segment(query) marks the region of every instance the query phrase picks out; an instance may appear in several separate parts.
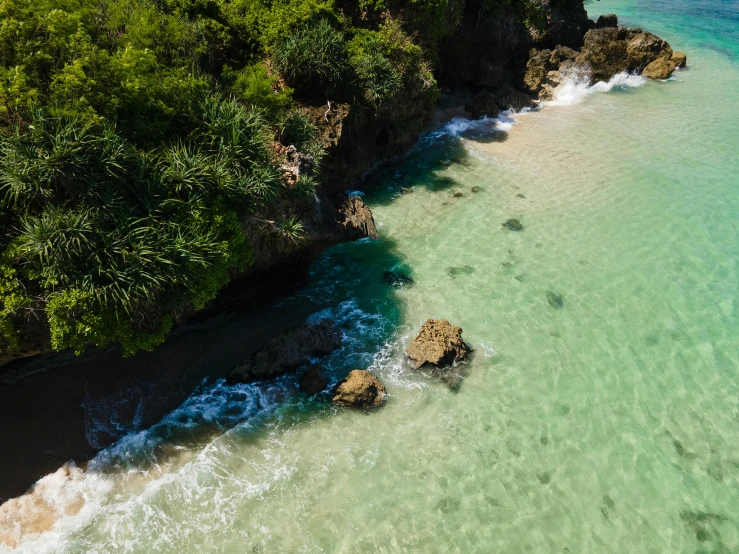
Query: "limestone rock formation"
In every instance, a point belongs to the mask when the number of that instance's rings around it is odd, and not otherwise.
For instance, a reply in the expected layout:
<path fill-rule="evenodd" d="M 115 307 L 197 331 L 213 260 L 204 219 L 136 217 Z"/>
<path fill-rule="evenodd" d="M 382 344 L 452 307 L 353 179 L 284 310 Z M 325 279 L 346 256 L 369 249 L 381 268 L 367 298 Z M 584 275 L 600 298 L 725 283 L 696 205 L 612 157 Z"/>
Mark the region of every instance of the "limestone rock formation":
<path fill-rule="evenodd" d="M 382 382 L 370 372 L 366 370 L 353 370 L 338 384 L 334 390 L 333 402 L 343 406 L 358 408 L 379 406 L 383 402 L 386 392 L 386 390 Z"/>
<path fill-rule="evenodd" d="M 437 367 L 451 365 L 466 360 L 467 356 L 471 349 L 462 339 L 462 328 L 450 324 L 447 320 L 428 319 L 422 326 L 418 335 L 413 341 L 406 352 L 410 363 L 414 368 L 418 369 L 428 365 Z"/>
<path fill-rule="evenodd" d="M 558 46 L 551 50 L 531 50 L 524 79 L 524 88 L 533 95 L 543 100 L 548 100 L 552 98 L 553 91 L 560 83 L 560 70 L 565 62 L 574 60 L 579 52 L 565 46 Z"/>
<path fill-rule="evenodd" d="M 347 239 L 369 237 L 376 240 L 378 236 L 372 212 L 363 202 L 360 196 L 352 196 L 343 204 L 339 210 L 340 215 L 344 219 L 339 223 L 344 228 Z"/>
<path fill-rule="evenodd" d="M 672 61 L 675 62 L 677 68 L 685 68 L 687 64 L 687 57 L 685 53 L 677 51 L 673 51 L 672 57 Z"/>
<path fill-rule="evenodd" d="M 331 321 L 322 321 L 316 324 L 307 323 L 288 330 L 273 337 L 248 359 L 233 370 L 229 376 L 229 382 L 248 382 L 263 379 L 296 370 L 311 358 L 328 355 L 341 345 L 341 335 Z"/>
<path fill-rule="evenodd" d="M 590 69 L 592 81 L 606 81 L 618 73 L 625 71 L 638 72 L 649 78 L 660 79 L 668 77 L 680 63 L 685 63 L 684 57 L 673 61 L 673 50 L 667 42 L 653 34 L 639 29 L 627 29 L 623 27 L 603 27 L 589 30 L 584 37 L 584 46 L 575 60 L 576 64 Z"/>
<path fill-rule="evenodd" d="M 654 34 L 638 29 L 629 29 L 619 26 L 615 14 L 601 16 L 584 35 L 583 45 L 579 52 L 564 46 L 557 46 L 552 49 L 531 49 L 525 70 L 521 80 L 521 85 L 525 90 L 541 100 L 550 100 L 563 79 L 563 75 L 574 74 L 580 79 L 583 75 L 593 83 L 600 81 L 607 81 L 615 75 L 622 72 L 639 73 L 650 79 L 666 79 L 677 68 L 686 67 L 686 55 L 680 52 L 674 52 L 669 44 Z"/>
<path fill-rule="evenodd" d="M 618 19 L 616 14 L 607 14 L 599 16 L 599 17 L 595 24 L 596 28 L 601 28 L 618 27 Z"/>

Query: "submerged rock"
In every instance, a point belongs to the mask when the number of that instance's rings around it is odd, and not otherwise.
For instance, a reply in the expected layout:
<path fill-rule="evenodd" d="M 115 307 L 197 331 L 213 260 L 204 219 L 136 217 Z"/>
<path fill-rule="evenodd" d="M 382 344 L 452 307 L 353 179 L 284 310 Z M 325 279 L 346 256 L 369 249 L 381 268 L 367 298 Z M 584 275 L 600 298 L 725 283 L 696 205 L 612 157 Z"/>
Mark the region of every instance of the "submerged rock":
<path fill-rule="evenodd" d="M 353 370 L 338 384 L 334 390 L 333 402 L 343 406 L 358 408 L 378 406 L 383 402 L 386 392 L 386 390 L 382 382 L 370 372 L 366 370 Z"/>
<path fill-rule="evenodd" d="M 453 194 L 454 198 L 460 198 L 464 196 L 465 195 L 461 192 L 457 192 Z"/>
<path fill-rule="evenodd" d="M 471 274 L 475 271 L 474 267 L 467 265 L 459 267 L 452 266 L 448 267 L 446 271 L 449 276 L 453 278 L 460 274 L 467 275 Z"/>
<path fill-rule="evenodd" d="M 228 377 L 230 383 L 249 382 L 274 376 L 298 369 L 312 358 L 328 355 L 341 345 L 342 337 L 332 321 L 322 321 L 316 324 L 304 324 L 281 333 L 270 339 L 246 361 L 235 368 Z"/>
<path fill-rule="evenodd" d="M 520 221 L 517 219 L 510 219 L 501 225 L 511 231 L 518 232 L 523 230 L 524 228 Z"/>
<path fill-rule="evenodd" d="M 472 194 L 473 193 L 477 193 L 481 191 L 481 187 L 477 186 L 473 186 L 471 189 Z"/>
<path fill-rule="evenodd" d="M 410 277 L 401 273 L 392 270 L 384 271 L 383 277 L 383 281 L 391 286 L 391 287 L 399 289 L 402 288 L 410 288 L 415 284 L 414 280 Z"/>
<path fill-rule="evenodd" d="M 299 383 L 300 390 L 305 393 L 312 396 L 324 390 L 328 383 L 328 381 L 324 375 L 322 370 L 320 364 L 311 364 L 306 370 L 300 380 Z"/>
<path fill-rule="evenodd" d="M 473 350 L 462 340 L 462 328 L 452 325 L 446 320 L 428 319 L 422 326 L 417 337 L 413 341 L 406 352 L 408 356 L 410 364 L 416 369 L 429 365 L 436 367 L 448 366 L 466 360 L 468 353 Z"/>
<path fill-rule="evenodd" d="M 551 306 L 556 309 L 562 309 L 564 306 L 564 300 L 562 295 L 552 291 L 547 291 L 546 296 L 547 300 L 550 305 Z"/>

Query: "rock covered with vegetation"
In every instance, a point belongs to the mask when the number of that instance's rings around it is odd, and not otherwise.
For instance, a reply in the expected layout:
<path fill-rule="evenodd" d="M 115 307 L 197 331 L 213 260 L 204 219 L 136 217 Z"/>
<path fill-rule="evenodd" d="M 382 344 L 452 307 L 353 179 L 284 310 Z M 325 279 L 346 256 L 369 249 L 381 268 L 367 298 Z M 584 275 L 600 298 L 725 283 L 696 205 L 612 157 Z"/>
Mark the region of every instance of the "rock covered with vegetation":
<path fill-rule="evenodd" d="M 15 358 L 48 351 L 120 344 L 125 355 L 157 346 L 171 329 L 210 303 L 232 278 L 299 259 L 305 260 L 335 242 L 376 235 L 371 213 L 358 199 L 345 199 L 342 193 L 375 166 L 405 153 L 415 142 L 429 120 L 440 92 L 462 96 L 473 115 L 495 115 L 502 109 L 527 107 L 572 57 L 595 68 L 601 51 L 613 67 L 644 65 L 644 74 L 657 77 L 686 61 L 643 33 L 638 41 L 608 18 L 591 23 L 580 0 L 73 0 L 7 0 L 0 5 L 0 242 L 0 365 Z M 527 74 L 528 52 L 533 48 L 537 62 Z"/>
<path fill-rule="evenodd" d="M 330 0 L 148 1 L 100 0 L 10 0 L 0 5 L 0 134 L 0 364 L 15 357 L 48 350 L 120 344 L 125 354 L 157 346 L 177 322 L 206 305 L 231 278 L 266 259 L 271 263 L 302 248 L 375 234 L 370 211 L 354 200 L 341 208 L 322 191 L 322 165 L 329 142 L 321 138 L 318 126 L 338 102 L 364 113 L 375 113 L 403 98 L 432 103 L 437 89 L 422 47 L 410 39 L 411 28 L 387 15 L 384 3 L 350 2 L 340 7 Z M 431 27 L 444 12 L 422 1 L 410 13 L 425 14 Z"/>

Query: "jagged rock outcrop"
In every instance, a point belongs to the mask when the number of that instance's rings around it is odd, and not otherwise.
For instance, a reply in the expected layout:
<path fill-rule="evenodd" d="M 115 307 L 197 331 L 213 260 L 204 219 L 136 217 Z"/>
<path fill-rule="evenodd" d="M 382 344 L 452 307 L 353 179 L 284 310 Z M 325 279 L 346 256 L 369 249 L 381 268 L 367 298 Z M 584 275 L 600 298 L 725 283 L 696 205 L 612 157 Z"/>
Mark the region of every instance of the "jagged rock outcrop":
<path fill-rule="evenodd" d="M 366 237 L 377 238 L 377 232 L 372 212 L 363 202 L 359 196 L 346 199 L 337 207 L 328 197 L 320 195 L 312 205 L 306 206 L 299 213 L 304 229 L 304 235 L 298 240 L 284 236 L 280 231 L 276 216 L 250 219 L 245 222 L 246 232 L 254 251 L 254 263 L 245 270 L 245 274 L 263 271 L 274 266 L 301 263 L 307 264 L 321 252 L 332 245 Z"/>
<path fill-rule="evenodd" d="M 663 79 L 669 77 L 676 67 L 685 65 L 685 55 L 680 53 L 675 54 L 668 43 L 652 33 L 638 29 L 629 29 L 618 26 L 609 26 L 590 30 L 585 35 L 583 48 L 575 59 L 575 64 L 589 70 L 592 82 L 606 81 L 618 73 L 626 71 L 639 73 L 651 79 Z"/>
<path fill-rule="evenodd" d="M 618 19 L 616 14 L 607 14 L 599 16 L 595 24 L 595 28 L 601 28 L 618 27 Z"/>
<path fill-rule="evenodd" d="M 375 407 L 381 405 L 384 399 L 386 392 L 384 385 L 377 377 L 367 370 L 353 370 L 338 384 L 334 390 L 333 402 L 343 406 L 357 408 Z"/>
<path fill-rule="evenodd" d="M 332 199 L 353 187 L 374 169 L 398 159 L 413 147 L 430 120 L 433 109 L 433 97 L 423 85 L 416 90 L 406 91 L 397 98 L 393 104 L 376 109 L 368 106 L 334 103 L 304 108 L 319 129 L 319 138 L 326 147 L 328 156 L 322 163 L 321 172 L 322 187 Z"/>
<path fill-rule="evenodd" d="M 236 367 L 230 374 L 228 379 L 231 383 L 256 381 L 293 371 L 308 362 L 310 358 L 324 356 L 329 354 L 341 345 L 341 334 L 331 321 L 322 321 L 316 324 L 307 323 L 278 334 L 266 342 L 262 347 L 243 363 Z"/>
<path fill-rule="evenodd" d="M 450 324 L 447 320 L 428 319 L 422 326 L 417 337 L 413 341 L 406 352 L 410 364 L 417 369 L 427 366 L 442 367 L 466 360 L 468 354 L 472 349 L 462 340 L 462 328 Z"/>
<path fill-rule="evenodd" d="M 524 87 L 530 94 L 543 100 L 548 100 L 552 98 L 554 89 L 561 83 L 560 68 L 565 62 L 574 60 L 579 53 L 573 49 L 565 46 L 557 46 L 551 50 L 538 50 L 532 49 L 523 80 Z"/>
<path fill-rule="evenodd" d="M 301 152 L 293 145 L 286 146 L 283 154 L 284 160 L 280 167 L 281 167 L 285 180 L 289 186 L 293 186 L 301 176 L 313 176 L 315 168 L 315 160 L 311 155 Z"/>
<path fill-rule="evenodd" d="M 353 196 L 346 200 L 339 210 L 339 213 L 342 219 L 338 223 L 343 230 L 343 234 L 348 240 L 352 240 L 367 237 L 374 239 L 378 239 L 378 236 L 372 212 L 363 202 L 360 196 Z"/>
<path fill-rule="evenodd" d="M 574 73 L 580 78 L 586 77 L 593 83 L 600 81 L 607 81 L 617 74 L 623 72 L 638 73 L 650 79 L 664 79 L 670 76 L 675 69 L 685 67 L 686 63 L 686 55 L 680 52 L 674 52 L 668 43 L 654 34 L 638 29 L 628 29 L 618 25 L 617 17 L 612 14 L 601 16 L 595 23 L 591 22 L 592 28 L 585 33 L 582 47 L 579 52 L 568 47 L 558 46 L 553 49 L 531 49 L 522 82 L 522 86 L 525 90 L 541 100 L 548 100 L 552 98 L 555 89 L 560 85 L 564 75 Z"/>

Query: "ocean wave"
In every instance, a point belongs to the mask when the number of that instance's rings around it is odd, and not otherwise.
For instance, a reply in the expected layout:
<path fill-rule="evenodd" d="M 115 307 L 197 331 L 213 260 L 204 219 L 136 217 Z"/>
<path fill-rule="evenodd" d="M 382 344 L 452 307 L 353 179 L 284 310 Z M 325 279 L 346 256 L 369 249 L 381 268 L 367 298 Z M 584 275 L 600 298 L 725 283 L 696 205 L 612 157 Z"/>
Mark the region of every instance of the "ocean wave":
<path fill-rule="evenodd" d="M 463 117 L 456 117 L 452 119 L 439 129 L 430 132 L 422 139 L 427 142 L 434 142 L 440 139 L 449 137 L 454 138 L 470 135 L 475 136 L 486 135 L 496 131 L 509 131 L 516 123 L 514 116 L 521 114 L 528 113 L 531 109 L 525 108 L 519 112 L 512 110 L 501 111 L 495 118 L 485 116 L 478 119 L 470 119 Z"/>
<path fill-rule="evenodd" d="M 297 375 L 292 374 L 265 382 L 229 385 L 224 379 L 203 382 L 197 391 L 158 423 L 145 430 L 131 433 L 99 452 L 84 471 L 71 465 L 39 480 L 35 486 L 36 495 L 11 500 L 0 513 L 3 530 L 0 534 L 0 553 L 42 553 L 63 550 L 76 533 L 86 525 L 93 525 L 96 517 L 111 518 L 117 527 L 135 529 L 132 513 L 141 518 L 146 501 L 165 487 L 173 487 L 173 480 L 181 480 L 188 476 L 216 475 L 217 471 L 205 471 L 204 467 L 215 462 L 217 450 L 224 448 L 222 437 L 262 425 L 280 411 L 304 402 L 306 398 L 295 394 Z M 313 323 L 331 318 L 343 334 L 342 346 L 322 362 L 332 387 L 350 369 L 362 366 L 379 373 L 394 386 L 415 387 L 413 376 L 403 376 L 401 345 L 405 337 L 397 334 L 395 321 L 379 312 L 371 312 L 361 308 L 357 299 L 351 299 L 315 313 L 307 320 Z M 292 472 L 290 463 L 276 466 L 282 469 L 258 482 L 243 483 L 245 496 L 259 495 Z M 42 501 L 44 508 L 43 526 L 39 526 L 38 504 Z"/>
<path fill-rule="evenodd" d="M 587 97 L 595 93 L 609 92 L 613 90 L 622 90 L 644 86 L 647 80 L 645 77 L 624 72 L 616 74 L 607 82 L 601 81 L 590 86 L 590 80 L 588 75 L 582 72 L 572 72 L 566 75 L 561 85 L 554 90 L 553 100 L 541 103 L 544 106 L 567 106 L 577 104 Z"/>
<path fill-rule="evenodd" d="M 294 376 L 287 376 L 265 383 L 227 385 L 224 378 L 212 383 L 204 382 L 199 390 L 157 424 L 143 431 L 131 433 L 97 454 L 84 472 L 72 464 L 66 465 L 55 473 L 45 476 L 36 483 L 31 492 L 0 507 L 0 520 L 3 530 L 0 534 L 0 553 L 34 553 L 55 552 L 61 549 L 72 534 L 87 524 L 106 506 L 111 510 L 125 511 L 116 499 L 116 492 L 122 485 L 141 490 L 141 494 L 150 495 L 173 478 L 173 474 L 185 467 L 188 462 L 212 449 L 215 442 L 229 429 L 258 425 L 275 412 L 294 387 Z M 135 497 L 128 500 L 124 504 L 141 502 Z"/>

